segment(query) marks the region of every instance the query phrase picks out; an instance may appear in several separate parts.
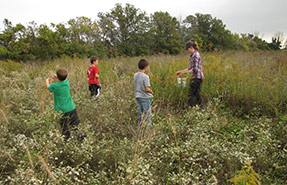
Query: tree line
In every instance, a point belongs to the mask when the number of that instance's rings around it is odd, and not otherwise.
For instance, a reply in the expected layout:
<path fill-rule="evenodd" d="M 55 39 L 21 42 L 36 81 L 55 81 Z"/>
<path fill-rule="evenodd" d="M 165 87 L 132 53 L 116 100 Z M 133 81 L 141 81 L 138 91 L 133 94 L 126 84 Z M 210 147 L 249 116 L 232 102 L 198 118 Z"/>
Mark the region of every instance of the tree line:
<path fill-rule="evenodd" d="M 156 12 L 148 16 L 144 11 L 129 4 L 124 5 L 116 4 L 114 8 L 105 13 L 100 12 L 97 19 L 93 20 L 84 16 L 71 19 L 66 23 L 56 24 L 52 23 L 48 26 L 44 24 L 38 25 L 34 22 L 29 23 L 26 27 L 19 23 L 14 26 L 8 19 L 4 19 L 4 29 L 0 34 L 0 60 L 30 61 L 33 60 L 46 60 L 60 57 L 64 55 L 74 57 L 84 57 L 97 56 L 101 58 L 107 57 L 128 56 L 138 56 L 151 55 L 160 53 L 169 54 L 178 54 L 183 51 L 183 46 L 186 41 L 191 39 L 196 40 L 199 44 L 201 51 L 236 50 L 252 51 L 257 50 L 280 50 L 282 43 L 282 39 L 278 36 L 273 37 L 271 43 L 268 43 L 255 34 L 243 34 L 231 33 L 220 19 L 214 18 L 209 14 L 202 14 L 198 13 L 188 16 L 181 22 L 167 12 Z"/>

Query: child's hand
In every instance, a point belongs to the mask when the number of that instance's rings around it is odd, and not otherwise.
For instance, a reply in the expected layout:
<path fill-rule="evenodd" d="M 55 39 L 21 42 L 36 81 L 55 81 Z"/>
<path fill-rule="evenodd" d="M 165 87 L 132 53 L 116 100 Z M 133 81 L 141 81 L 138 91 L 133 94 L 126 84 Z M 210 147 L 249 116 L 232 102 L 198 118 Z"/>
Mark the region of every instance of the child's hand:
<path fill-rule="evenodd" d="M 49 79 L 48 77 L 46 80 L 46 88 L 48 89 L 50 85 L 51 81 L 50 77 Z"/>
<path fill-rule="evenodd" d="M 177 71 L 176 74 L 177 76 L 181 74 L 181 71 Z"/>
<path fill-rule="evenodd" d="M 57 76 L 54 72 L 52 75 L 52 79 L 56 79 L 57 77 Z"/>

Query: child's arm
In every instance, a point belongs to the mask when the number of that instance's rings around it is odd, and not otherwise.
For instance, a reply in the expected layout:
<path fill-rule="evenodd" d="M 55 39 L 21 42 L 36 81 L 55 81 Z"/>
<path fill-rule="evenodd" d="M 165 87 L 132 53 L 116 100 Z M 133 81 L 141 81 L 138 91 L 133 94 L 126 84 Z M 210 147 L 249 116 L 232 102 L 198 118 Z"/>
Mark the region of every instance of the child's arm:
<path fill-rule="evenodd" d="M 96 73 L 95 76 L 97 78 L 99 78 L 99 73 Z"/>
<path fill-rule="evenodd" d="M 46 88 L 48 89 L 51 84 L 51 79 L 49 76 L 46 80 Z M 53 73 L 52 74 L 52 79 L 57 79 L 57 75 Z"/>
<path fill-rule="evenodd" d="M 146 91 L 149 93 L 153 94 L 153 92 L 151 88 L 150 87 L 146 87 Z"/>
<path fill-rule="evenodd" d="M 46 81 L 46 87 L 48 90 L 51 83 L 51 79 L 49 78 L 47 78 Z"/>

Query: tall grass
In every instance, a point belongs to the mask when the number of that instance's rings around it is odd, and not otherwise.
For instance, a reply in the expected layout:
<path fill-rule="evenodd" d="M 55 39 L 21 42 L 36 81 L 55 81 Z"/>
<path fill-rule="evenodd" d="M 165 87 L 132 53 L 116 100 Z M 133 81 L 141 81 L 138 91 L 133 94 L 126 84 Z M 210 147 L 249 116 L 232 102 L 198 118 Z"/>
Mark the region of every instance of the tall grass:
<path fill-rule="evenodd" d="M 206 77 L 202 86 L 202 92 L 205 102 L 207 102 L 215 97 L 222 99 L 227 107 L 239 108 L 244 113 L 255 111 L 265 114 L 274 115 L 278 115 L 286 112 L 287 93 L 286 89 L 287 63 L 286 51 L 270 52 L 263 52 L 243 53 L 237 52 L 213 53 L 202 53 L 203 63 L 203 70 Z M 150 69 L 148 73 L 151 79 L 152 87 L 156 93 L 155 100 L 160 105 L 185 107 L 188 96 L 188 88 L 177 87 L 175 71 L 188 67 L 189 57 L 187 53 L 179 56 L 164 56 L 146 57 L 150 63 Z M 58 67 L 61 66 L 67 67 L 69 71 L 69 76 L 72 86 L 72 91 L 77 91 L 81 89 L 87 89 L 87 80 L 85 77 L 86 69 L 89 64 L 89 60 L 63 58 L 53 62 L 46 62 L 40 67 L 33 65 L 26 65 L 26 71 L 22 71 L 21 77 L 15 76 L 9 79 L 16 88 L 26 88 L 27 82 L 21 82 L 25 76 L 31 79 L 37 78 L 35 82 L 41 78 L 38 74 L 42 74 L 46 77 Z M 132 82 L 133 73 L 137 71 L 137 63 L 140 58 L 118 58 L 114 59 L 100 61 L 101 82 L 103 86 L 115 83 L 123 76 Z M 11 60 L 9 64 L 0 63 L 5 71 L 11 71 L 12 75 L 15 70 L 19 68 L 19 64 L 14 64 Z M 5 92 L 2 91 L 1 96 L 6 96 Z M 184 76 L 191 79 L 191 74 Z M 42 100 L 46 96 L 42 93 Z M 127 90 L 134 87 L 128 86 Z M 14 65 L 17 67 L 8 67 Z"/>
<path fill-rule="evenodd" d="M 280 52 L 266 52 L 244 53 L 226 53 L 213 56 L 207 56 L 205 65 L 206 75 L 207 76 L 203 91 L 208 98 L 214 96 L 222 98 L 226 102 L 226 106 L 230 106 L 238 108 L 245 112 L 258 111 L 264 114 L 274 115 L 278 115 L 281 113 L 286 113 L 286 107 L 287 97 L 286 84 L 287 66 L 286 51 Z"/>
<path fill-rule="evenodd" d="M 283 184 L 286 180 L 286 151 L 287 119 L 284 115 L 286 100 L 286 52 L 227 53 L 202 53 L 205 77 L 202 88 L 205 105 L 201 108 L 187 109 L 188 88 L 177 87 L 175 72 L 188 66 L 188 53 L 177 56 L 160 56 L 146 57 L 150 64 L 149 74 L 155 96 L 153 104 L 153 127 L 149 130 L 136 124 L 136 105 L 133 88 L 133 75 L 137 70 L 137 63 L 140 58 L 123 58 L 99 60 L 100 80 L 102 91 L 96 102 L 89 101 L 88 80 L 85 74 L 90 64 L 88 59 L 66 58 L 41 63 L 19 64 L 1 62 L 0 81 L 0 155 L 0 183 L 8 184 L 135 184 L 227 184 L 227 179 L 232 179 L 246 162 L 251 161 L 252 167 L 260 177 L 261 184 Z M 58 67 L 68 68 L 72 97 L 76 105 L 81 122 L 79 129 L 87 134 L 87 139 L 80 143 L 74 135 L 66 143 L 61 136 L 58 122 L 61 115 L 53 111 L 53 97 L 45 87 L 45 79 Z M 242 119 L 232 114 L 234 110 L 243 114 L 249 111 L 253 111 Z"/>
<path fill-rule="evenodd" d="M 225 106 L 238 110 L 243 114 L 254 112 L 266 115 L 279 115 L 286 112 L 287 94 L 286 88 L 287 72 L 287 51 L 279 52 L 264 52 L 242 53 L 237 52 L 215 53 L 202 53 L 203 63 L 203 69 L 205 76 L 202 87 L 202 94 L 206 103 L 216 97 L 221 99 L 225 104 Z M 188 88 L 183 88 L 177 87 L 175 72 L 180 69 L 187 68 L 189 64 L 188 59 L 188 54 L 184 55 L 172 57 L 170 56 L 158 58 L 156 57 L 150 58 L 151 64 L 150 74 L 153 87 L 158 96 L 155 96 L 160 103 L 165 104 L 182 105 L 186 104 L 188 92 Z M 185 76 L 191 78 L 189 74 Z"/>

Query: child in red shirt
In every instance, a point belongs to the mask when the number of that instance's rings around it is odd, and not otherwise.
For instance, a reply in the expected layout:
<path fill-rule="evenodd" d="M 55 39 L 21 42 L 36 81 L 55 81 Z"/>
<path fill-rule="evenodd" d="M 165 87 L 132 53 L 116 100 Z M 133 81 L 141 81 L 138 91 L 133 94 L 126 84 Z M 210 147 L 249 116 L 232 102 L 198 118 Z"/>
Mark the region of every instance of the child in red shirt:
<path fill-rule="evenodd" d="M 87 75 L 89 79 L 88 83 L 89 85 L 89 89 L 91 93 L 91 100 L 94 100 L 95 98 L 95 97 L 99 96 L 100 92 L 100 88 L 101 88 L 99 84 L 99 71 L 97 66 L 98 64 L 98 59 L 95 57 L 91 57 L 90 61 L 92 65 L 88 68 Z"/>

